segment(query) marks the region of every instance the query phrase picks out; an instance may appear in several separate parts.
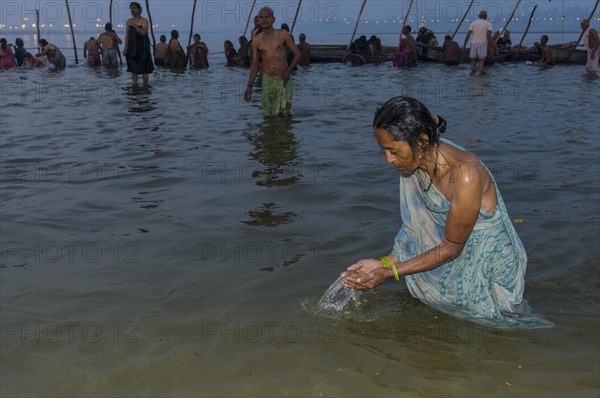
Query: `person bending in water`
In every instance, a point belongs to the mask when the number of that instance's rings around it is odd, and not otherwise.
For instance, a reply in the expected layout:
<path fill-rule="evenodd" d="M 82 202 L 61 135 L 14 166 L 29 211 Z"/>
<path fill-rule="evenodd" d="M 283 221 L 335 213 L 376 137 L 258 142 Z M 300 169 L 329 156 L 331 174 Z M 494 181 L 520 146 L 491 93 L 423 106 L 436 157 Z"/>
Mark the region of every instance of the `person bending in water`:
<path fill-rule="evenodd" d="M 263 31 L 255 36 L 252 42 L 252 65 L 250 71 L 248 84 L 244 94 L 245 101 L 251 102 L 253 86 L 260 67 L 262 73 L 262 101 L 263 113 L 267 116 L 275 116 L 288 117 L 290 114 L 292 98 L 292 84 L 291 73 L 299 62 L 301 55 L 291 36 L 286 31 L 273 28 L 275 17 L 271 8 L 265 7 L 259 11 L 258 21 Z M 287 49 L 293 53 L 293 58 L 290 65 L 287 60 Z"/>
<path fill-rule="evenodd" d="M 386 161 L 400 172 L 400 211 L 402 223 L 391 252 L 379 259 L 363 259 L 352 265 L 341 276 L 346 287 L 354 289 L 373 289 L 388 279 L 404 276 L 410 293 L 421 301 L 442 311 L 476 321 L 511 321 L 511 316 L 516 314 L 523 295 L 527 257 L 523 245 L 510 221 L 505 205 L 492 175 L 474 154 L 449 141 L 439 138 L 446 129 L 445 119 L 432 115 L 422 102 L 408 97 L 395 97 L 386 102 L 375 114 L 373 128 L 375 138 L 385 154 Z"/>
<path fill-rule="evenodd" d="M 25 65 L 30 68 L 42 67 L 46 65 L 46 57 L 34 57 L 31 53 L 27 52 L 25 56 L 25 58 L 24 65 Z"/>
<path fill-rule="evenodd" d="M 62 69 L 66 67 L 66 61 L 64 56 L 57 46 L 53 46 L 55 45 L 49 43 L 44 39 L 40 39 L 39 42 L 42 48 L 41 53 L 42 55 L 47 57 L 48 61 L 53 64 L 56 69 Z"/>

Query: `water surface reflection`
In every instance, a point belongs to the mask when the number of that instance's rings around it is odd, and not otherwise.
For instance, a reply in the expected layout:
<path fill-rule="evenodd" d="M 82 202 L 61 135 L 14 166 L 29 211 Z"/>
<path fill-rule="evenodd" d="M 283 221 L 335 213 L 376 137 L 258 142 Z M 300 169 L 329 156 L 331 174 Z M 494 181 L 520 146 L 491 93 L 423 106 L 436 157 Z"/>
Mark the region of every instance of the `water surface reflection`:
<path fill-rule="evenodd" d="M 254 150 L 249 154 L 248 158 L 259 163 L 263 167 L 252 174 L 252 177 L 257 179 L 256 185 L 270 187 L 281 187 L 298 183 L 302 176 L 299 167 L 303 161 L 298 155 L 297 150 L 298 145 L 292 131 L 294 123 L 291 119 L 270 118 L 258 126 L 258 134 L 247 133 L 246 137 L 254 146 Z"/>

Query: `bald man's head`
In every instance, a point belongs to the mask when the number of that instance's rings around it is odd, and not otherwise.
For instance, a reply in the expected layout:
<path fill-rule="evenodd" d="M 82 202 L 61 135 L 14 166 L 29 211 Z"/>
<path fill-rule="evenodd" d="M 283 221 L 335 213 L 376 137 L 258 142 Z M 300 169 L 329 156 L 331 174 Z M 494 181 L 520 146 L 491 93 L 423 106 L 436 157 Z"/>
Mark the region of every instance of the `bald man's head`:
<path fill-rule="evenodd" d="M 269 7 L 262 7 L 259 12 L 259 16 L 264 12 L 268 13 L 270 17 L 274 17 L 274 11 Z"/>
<path fill-rule="evenodd" d="M 587 30 L 590 26 L 590 23 L 588 19 L 584 19 L 583 21 L 582 19 L 581 26 L 583 30 Z"/>

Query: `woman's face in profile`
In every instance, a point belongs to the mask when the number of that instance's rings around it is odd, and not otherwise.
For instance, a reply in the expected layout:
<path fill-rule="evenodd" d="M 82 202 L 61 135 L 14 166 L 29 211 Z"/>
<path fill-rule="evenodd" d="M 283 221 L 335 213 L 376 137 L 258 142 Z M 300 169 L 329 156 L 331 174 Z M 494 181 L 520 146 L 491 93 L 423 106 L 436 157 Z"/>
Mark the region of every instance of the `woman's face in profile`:
<path fill-rule="evenodd" d="M 401 173 L 410 175 L 416 171 L 419 166 L 419 160 L 418 156 L 414 156 L 412 149 L 408 143 L 403 141 L 394 141 L 388 130 L 382 129 L 375 129 L 374 134 L 377 141 L 380 146 L 384 151 L 386 160 L 387 163 L 392 165 Z"/>

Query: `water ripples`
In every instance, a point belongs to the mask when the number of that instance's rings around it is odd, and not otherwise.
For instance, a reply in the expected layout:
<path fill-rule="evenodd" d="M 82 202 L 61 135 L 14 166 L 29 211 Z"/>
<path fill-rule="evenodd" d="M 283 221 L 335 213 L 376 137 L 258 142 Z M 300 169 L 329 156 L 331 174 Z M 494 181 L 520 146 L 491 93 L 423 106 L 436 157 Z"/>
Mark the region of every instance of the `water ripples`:
<path fill-rule="evenodd" d="M 564 391 L 555 383 L 596 377 L 597 361 L 582 352 L 598 345 L 594 333 L 585 333 L 575 342 L 578 365 L 556 369 L 543 360 L 573 354 L 557 342 L 573 340 L 568 328 L 597 331 L 598 186 L 599 116 L 598 82 L 585 80 L 578 67 L 559 66 L 546 70 L 520 65 L 491 67 L 489 77 L 469 76 L 467 65 L 449 69 L 437 64 L 400 72 L 386 65 L 355 68 L 341 65 L 316 65 L 295 75 L 294 117 L 290 120 L 263 119 L 257 104 L 246 104 L 240 96 L 248 76 L 245 70 L 213 66 L 207 71 L 191 71 L 176 75 L 161 69 L 148 88 L 132 87 L 124 70 L 106 71 L 81 65 L 58 73 L 39 70 L 2 72 L 1 178 L 2 288 L 3 322 L 57 322 L 67 319 L 107 326 L 132 323 L 138 327 L 138 343 L 126 346 L 103 340 L 96 345 L 57 343 L 50 354 L 47 347 L 12 339 L 3 348 L 3 363 L 36 369 L 42 380 L 32 391 L 68 395 L 74 391 L 131 392 L 130 386 L 164 379 L 164 374 L 182 374 L 182 395 L 194 390 L 197 371 L 205 370 L 207 390 L 225 394 L 223 384 L 232 375 L 262 374 L 260 383 L 245 387 L 238 384 L 239 391 L 267 391 L 270 370 L 286 381 L 272 383 L 311 395 L 307 386 L 323 374 L 339 376 L 349 386 L 329 389 L 332 395 L 398 393 L 440 395 L 443 389 L 418 380 L 447 380 L 456 383 L 452 395 L 487 394 L 511 382 L 519 395 L 539 395 L 540 387 L 528 379 L 548 384 L 547 393 Z M 319 299 L 342 270 L 359 259 L 387 253 L 399 226 L 398 177 L 382 156 L 370 128 L 375 109 L 395 95 L 415 96 L 448 121 L 446 137 L 472 150 L 493 172 L 530 257 L 525 295 L 535 310 L 558 325 L 537 339 L 494 334 L 467 335 L 470 325 L 435 311 L 412 298 L 402 283 L 363 294 L 337 318 L 319 311 Z M 52 381 L 52 365 L 58 357 L 78 358 L 62 365 L 81 382 Z M 254 324 L 262 326 L 261 343 L 231 342 Z M 32 381 L 8 369 L 9 391 Z M 570 391 L 576 395 L 592 395 L 586 383 Z M 207 364 L 225 363 L 234 370 L 213 371 Z M 265 324 L 277 324 L 275 338 L 270 341 Z M 305 335 L 291 344 L 292 336 L 293 324 Z M 410 374 L 401 387 L 396 374 Z M 526 370 L 515 370 L 515 363 L 530 365 Z M 222 321 L 231 335 L 222 334 Z M 208 336 L 206 326 L 218 328 Z"/>

